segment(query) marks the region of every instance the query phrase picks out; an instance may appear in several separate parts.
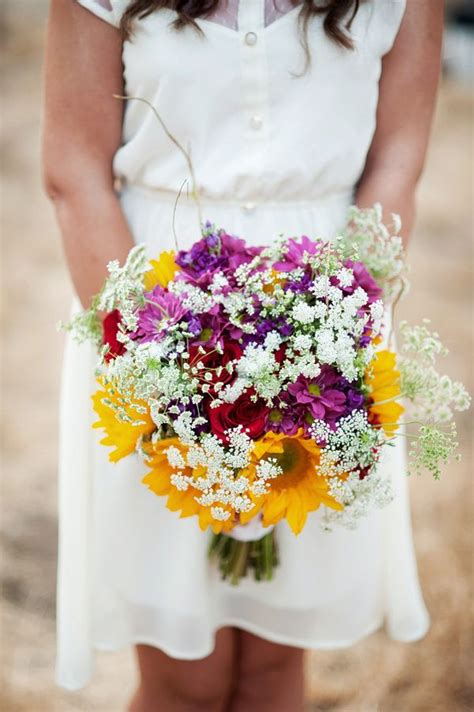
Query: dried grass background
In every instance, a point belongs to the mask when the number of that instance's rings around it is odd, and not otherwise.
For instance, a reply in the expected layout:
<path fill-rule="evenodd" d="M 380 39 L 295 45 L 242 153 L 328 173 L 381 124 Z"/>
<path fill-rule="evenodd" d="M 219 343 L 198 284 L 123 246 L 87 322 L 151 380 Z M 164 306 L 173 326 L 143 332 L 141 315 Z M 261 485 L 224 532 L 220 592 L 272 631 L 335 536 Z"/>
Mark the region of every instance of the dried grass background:
<path fill-rule="evenodd" d="M 3 86 L 2 192 L 3 348 L 3 472 L 1 496 L 2 554 L 1 564 L 2 602 L 1 646 L 3 658 L 0 706 L 1 712 L 120 712 L 134 686 L 134 667 L 131 650 L 99 655 L 94 681 L 83 691 L 68 694 L 54 686 L 54 609 L 56 562 L 56 460 L 58 387 L 63 337 L 54 330 L 57 319 L 66 318 L 71 291 L 51 208 L 42 193 L 39 176 L 39 147 L 42 50 L 46 4 L 45 0 L 10 0 L 3 5 L 3 20 L 0 29 L 4 41 L 1 78 Z M 308 654 L 308 710 L 346 712 L 466 712 L 474 709 L 474 698 L 470 668 L 473 659 L 471 615 L 472 555 L 472 473 L 468 413 L 458 419 L 464 461 L 450 467 L 439 483 L 424 477 L 411 479 L 412 517 L 420 578 L 433 625 L 425 638 L 411 645 L 392 642 L 380 631 L 347 651 Z M 414 321 L 430 315 L 449 348 L 448 370 L 473 388 L 469 357 L 472 333 L 471 289 L 473 98 L 468 89 L 445 77 L 441 88 L 427 167 L 420 186 L 418 220 L 411 246 L 412 288 L 398 315 Z"/>

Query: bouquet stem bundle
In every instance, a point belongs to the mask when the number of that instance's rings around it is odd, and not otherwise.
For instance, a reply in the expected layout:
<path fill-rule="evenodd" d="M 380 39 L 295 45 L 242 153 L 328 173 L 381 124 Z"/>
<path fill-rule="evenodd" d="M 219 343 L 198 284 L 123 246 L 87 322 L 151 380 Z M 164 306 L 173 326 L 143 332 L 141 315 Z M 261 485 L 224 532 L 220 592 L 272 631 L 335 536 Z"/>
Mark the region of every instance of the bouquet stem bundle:
<path fill-rule="evenodd" d="M 256 581 L 268 581 L 272 580 L 275 567 L 278 565 L 278 550 L 273 530 L 257 541 L 239 541 L 222 533 L 213 534 L 209 548 L 209 558 L 217 560 L 222 579 L 227 580 L 233 585 L 237 585 L 242 577 L 246 576 L 250 570 L 253 570 L 253 575 Z"/>

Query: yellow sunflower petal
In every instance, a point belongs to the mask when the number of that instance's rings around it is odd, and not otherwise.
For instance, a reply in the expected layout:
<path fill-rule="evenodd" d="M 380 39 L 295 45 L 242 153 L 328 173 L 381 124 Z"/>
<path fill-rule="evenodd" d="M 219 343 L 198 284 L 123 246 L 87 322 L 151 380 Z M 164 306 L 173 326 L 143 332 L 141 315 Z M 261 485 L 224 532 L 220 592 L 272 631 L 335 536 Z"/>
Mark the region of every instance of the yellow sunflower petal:
<path fill-rule="evenodd" d="M 224 531 L 228 531 L 232 529 L 235 523 L 230 520 L 223 521 L 219 520 L 215 520 L 212 516 L 210 509 L 206 507 L 200 507 L 199 511 L 198 516 L 199 525 L 202 531 L 206 531 L 210 526 L 214 534 L 218 534 Z"/>
<path fill-rule="evenodd" d="M 313 439 L 304 438 L 303 430 L 299 430 L 296 435 L 290 436 L 280 434 L 268 433 L 255 445 L 253 454 L 255 459 L 253 465 L 255 469 L 262 453 L 267 457 L 274 456 L 284 472 L 268 482 L 269 492 L 262 497 L 261 508 L 264 527 L 278 523 L 281 519 L 286 518 L 290 527 L 295 534 L 299 534 L 304 526 L 309 512 L 316 510 L 323 503 L 333 508 L 344 509 L 328 493 L 328 485 L 326 479 L 317 474 L 320 460 L 320 449 Z"/>
<path fill-rule="evenodd" d="M 166 477 L 161 475 L 157 470 L 152 470 L 142 479 L 142 483 L 146 485 L 152 492 L 159 496 L 166 495 L 169 490 L 169 482 Z"/>
<path fill-rule="evenodd" d="M 149 442 L 144 444 L 143 448 L 146 455 L 146 462 L 152 470 L 141 480 L 156 495 L 166 497 L 166 506 L 170 511 L 178 512 L 181 518 L 197 515 L 200 528 L 205 531 L 210 526 L 215 533 L 231 530 L 236 523 L 232 518 L 222 521 L 214 519 L 210 508 L 199 504 L 196 498 L 202 494 L 199 490 L 193 487 L 191 482 L 185 490 L 178 490 L 171 480 L 172 476 L 178 471 L 169 464 L 166 452 L 172 446 L 179 451 L 185 462 L 188 448 L 176 437 L 160 440 L 155 443 Z M 181 473 L 192 480 L 195 477 L 205 475 L 206 471 L 202 468 L 194 470 L 190 467 L 185 467 Z"/>
<path fill-rule="evenodd" d="M 246 512 L 241 512 L 239 515 L 239 524 L 246 524 L 250 521 L 257 515 L 261 508 L 262 504 L 262 498 L 260 497 L 253 508 Z"/>
<path fill-rule="evenodd" d="M 295 489 L 291 496 L 289 504 L 287 508 L 286 517 L 288 523 L 294 534 L 297 535 L 301 532 L 306 522 L 308 511 L 307 507 L 308 502 L 303 501 L 298 490 Z"/>
<path fill-rule="evenodd" d="M 280 492 L 272 492 L 266 500 L 263 510 L 263 522 L 264 526 L 276 525 L 285 515 L 288 504 L 288 498 L 283 490 Z"/>
<path fill-rule="evenodd" d="M 149 260 L 152 268 L 143 275 L 145 291 L 150 291 L 156 286 L 166 287 L 173 278 L 179 268 L 175 261 L 175 251 L 165 251 L 160 254 L 158 260 Z"/>
<path fill-rule="evenodd" d="M 93 407 L 99 418 L 91 427 L 104 429 L 106 435 L 100 442 L 104 445 L 115 448 L 109 454 L 109 460 L 115 462 L 135 452 L 137 443 L 140 437 L 152 433 L 156 428 L 151 418 L 147 404 L 139 399 L 129 404 L 111 383 L 106 384 L 99 378 L 102 389 L 97 391 L 92 396 Z"/>
<path fill-rule="evenodd" d="M 381 350 L 376 352 L 375 356 L 365 376 L 365 383 L 369 386 L 372 403 L 369 408 L 369 422 L 380 424 L 386 434 L 390 436 L 397 430 L 399 418 L 404 411 L 403 406 L 396 400 L 400 395 L 400 373 L 396 368 L 396 353 L 386 350 Z"/>
<path fill-rule="evenodd" d="M 253 448 L 253 452 L 255 459 L 259 460 L 261 459 L 270 452 L 273 454 L 283 452 L 283 447 L 281 442 L 282 436 L 271 432 L 265 435 L 264 437 L 259 440 L 255 441 Z"/>
<path fill-rule="evenodd" d="M 180 517 L 183 518 L 189 517 L 197 514 L 200 506 L 194 498 L 185 497 L 187 498 L 183 498 L 181 509 Z"/>
<path fill-rule="evenodd" d="M 327 493 L 322 493 L 318 495 L 320 503 L 330 508 L 341 511 L 344 509 L 344 505 L 343 505 L 332 497 L 332 496 Z"/>
<path fill-rule="evenodd" d="M 186 495 L 186 491 L 181 491 L 174 488 L 170 488 L 170 489 L 167 501 L 167 508 L 173 511 L 181 511 L 188 498 Z"/>

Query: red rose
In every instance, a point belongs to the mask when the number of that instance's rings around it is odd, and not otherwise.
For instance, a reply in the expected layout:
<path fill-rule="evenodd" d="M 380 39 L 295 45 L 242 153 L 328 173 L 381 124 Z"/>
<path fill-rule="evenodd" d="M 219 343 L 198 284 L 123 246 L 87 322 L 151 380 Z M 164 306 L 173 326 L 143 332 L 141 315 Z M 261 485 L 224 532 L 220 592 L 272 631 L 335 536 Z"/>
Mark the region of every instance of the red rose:
<path fill-rule="evenodd" d="M 195 365 L 199 362 L 205 365 L 205 369 L 199 370 L 200 378 L 204 378 L 204 373 L 209 372 L 212 380 L 206 381 L 211 386 L 210 391 L 213 395 L 215 393 L 212 387 L 218 381 L 224 384 L 230 383 L 235 377 L 235 373 L 229 373 L 225 367 L 229 362 L 240 358 L 242 354 L 242 350 L 239 344 L 234 341 L 226 341 L 223 346 L 223 353 L 219 353 L 213 348 L 209 348 L 205 353 L 201 353 L 197 346 L 191 346 L 189 350 L 190 357 L 189 361 L 191 365 Z M 219 366 L 224 367 L 218 376 L 216 371 Z"/>
<path fill-rule="evenodd" d="M 121 323 L 121 315 L 119 311 L 115 309 L 106 315 L 103 320 L 103 343 L 108 345 L 109 349 L 105 356 L 105 360 L 109 361 L 113 359 L 117 356 L 122 355 L 126 351 L 124 344 L 117 340 L 117 335 L 120 323 Z"/>
<path fill-rule="evenodd" d="M 228 439 L 224 433 L 225 430 L 241 425 L 246 433 L 251 439 L 256 440 L 264 434 L 266 420 L 269 409 L 262 400 L 252 401 L 251 397 L 255 392 L 253 388 L 243 393 L 234 403 L 225 403 L 216 408 L 210 408 L 210 400 L 206 404 L 206 408 L 210 423 L 212 432 L 224 442 L 227 443 Z"/>
<path fill-rule="evenodd" d="M 286 356 L 287 345 L 284 343 L 275 351 L 274 356 L 276 361 L 280 364 L 282 363 Z"/>

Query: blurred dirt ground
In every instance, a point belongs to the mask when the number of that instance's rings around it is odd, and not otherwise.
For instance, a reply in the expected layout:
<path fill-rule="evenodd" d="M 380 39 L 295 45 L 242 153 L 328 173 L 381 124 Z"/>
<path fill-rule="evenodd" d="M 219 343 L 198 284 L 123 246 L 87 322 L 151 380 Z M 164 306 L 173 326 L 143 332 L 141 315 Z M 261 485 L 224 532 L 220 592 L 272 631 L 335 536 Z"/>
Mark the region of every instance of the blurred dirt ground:
<path fill-rule="evenodd" d="M 2 192 L 3 350 L 3 468 L 1 508 L 3 554 L 1 560 L 2 604 L 1 647 L 3 657 L 0 711 L 5 712 L 70 712 L 77 711 L 120 712 L 135 683 L 131 650 L 98 655 L 95 677 L 85 690 L 71 694 L 56 688 L 53 681 L 56 542 L 56 469 L 57 405 L 62 336 L 55 331 L 56 320 L 66 318 L 71 292 L 51 208 L 42 194 L 39 177 L 39 148 L 42 44 L 46 3 L 42 0 L 15 0 L 15 14 L 5 15 L 0 29 L 4 41 L 1 78 L 3 86 Z M 459 433 L 463 449 L 463 462 L 451 466 L 439 483 L 427 477 L 411 479 L 412 517 L 422 587 L 433 624 L 425 639 L 413 644 L 395 643 L 379 632 L 347 651 L 314 653 L 308 656 L 308 692 L 311 712 L 467 712 L 474 709 L 474 695 L 469 674 L 473 658 L 470 595 L 472 576 L 471 461 L 468 414 L 459 419 Z M 412 288 L 398 315 L 414 321 L 430 315 L 450 350 L 447 371 L 472 386 L 469 353 L 471 344 L 472 230 L 472 141 L 473 97 L 468 90 L 445 78 L 442 85 L 428 162 L 419 192 L 419 216 L 411 248 Z M 22 20 L 27 11 L 29 20 L 26 28 Z"/>

